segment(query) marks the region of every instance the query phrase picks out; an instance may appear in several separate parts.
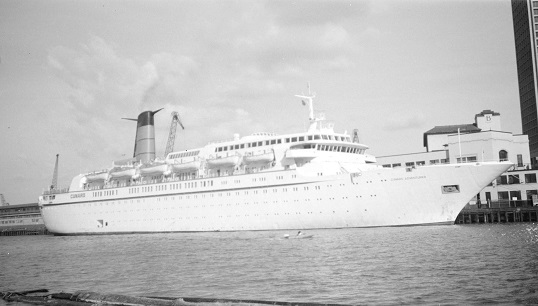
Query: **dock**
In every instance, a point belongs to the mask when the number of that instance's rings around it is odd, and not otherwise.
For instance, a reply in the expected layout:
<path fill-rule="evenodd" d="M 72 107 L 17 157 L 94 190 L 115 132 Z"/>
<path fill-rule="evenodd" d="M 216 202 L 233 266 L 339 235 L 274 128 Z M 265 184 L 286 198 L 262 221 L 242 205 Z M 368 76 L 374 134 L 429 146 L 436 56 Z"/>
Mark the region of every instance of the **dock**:
<path fill-rule="evenodd" d="M 12 227 L 2 228 L 0 231 L 0 236 L 15 236 L 36 235 L 50 235 L 50 234 L 44 225 L 35 225 L 37 226 L 19 227 Z"/>
<path fill-rule="evenodd" d="M 462 210 L 456 219 L 455 224 L 467 224 L 490 223 L 501 223 L 524 222 L 538 222 L 538 206 L 530 206 L 525 207 L 487 207 L 483 208 L 473 207 L 467 207 Z"/>

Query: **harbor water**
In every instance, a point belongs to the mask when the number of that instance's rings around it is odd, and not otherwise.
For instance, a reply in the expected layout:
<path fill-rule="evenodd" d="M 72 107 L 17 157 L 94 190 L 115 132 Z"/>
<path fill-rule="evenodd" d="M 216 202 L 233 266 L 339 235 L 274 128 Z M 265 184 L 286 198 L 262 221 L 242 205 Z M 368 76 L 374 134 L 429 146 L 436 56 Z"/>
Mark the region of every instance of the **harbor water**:
<path fill-rule="evenodd" d="M 371 305 L 425 305 L 538 304 L 538 223 L 497 224 L 401 227 L 325 230 L 305 231 L 314 237 L 307 239 L 284 239 L 285 234 L 295 237 L 296 231 L 227 232 L 58 237 L 54 236 L 34 236 L 0 237 L 0 292 L 46 288 L 53 292 L 74 292 L 80 290 L 141 296 L 182 297 L 196 297 Z M 19 302 L 8 305 L 24 305 Z M 0 300 L 0 305 L 9 304 Z"/>

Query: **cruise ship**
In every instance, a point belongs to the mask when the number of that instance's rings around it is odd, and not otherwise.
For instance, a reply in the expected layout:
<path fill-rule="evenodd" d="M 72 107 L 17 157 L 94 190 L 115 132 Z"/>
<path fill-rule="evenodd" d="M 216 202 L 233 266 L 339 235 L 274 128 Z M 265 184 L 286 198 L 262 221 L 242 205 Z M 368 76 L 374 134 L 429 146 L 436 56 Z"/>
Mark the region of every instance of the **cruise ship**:
<path fill-rule="evenodd" d="M 335 132 L 333 123 L 326 120 L 324 113 L 314 111 L 314 95 L 297 95 L 308 108 L 310 125 L 306 131 L 282 135 L 271 133 L 256 133 L 242 137 L 236 134 L 231 140 L 209 143 L 203 147 L 169 153 L 165 158 L 155 158 L 154 111 L 145 111 L 138 116 L 134 155 L 132 159 L 115 161 L 109 169 L 80 174 L 74 177 L 69 187 L 64 189 L 48 189 L 39 197 L 39 205 L 47 230 L 56 235 L 86 235 L 132 233 L 230 231 L 291 230 L 453 224 L 460 211 L 477 193 L 513 164 L 506 162 L 481 162 L 393 168 L 383 168 L 375 163 L 375 157 L 366 153 L 367 146 L 352 140 L 351 134 Z"/>

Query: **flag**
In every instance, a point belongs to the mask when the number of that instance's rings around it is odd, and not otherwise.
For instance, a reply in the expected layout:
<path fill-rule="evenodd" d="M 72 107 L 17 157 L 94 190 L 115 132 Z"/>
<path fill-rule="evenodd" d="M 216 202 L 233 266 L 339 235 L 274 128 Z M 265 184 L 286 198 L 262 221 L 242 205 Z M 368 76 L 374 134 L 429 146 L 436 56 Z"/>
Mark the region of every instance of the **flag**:
<path fill-rule="evenodd" d="M 303 99 L 302 101 L 302 105 L 305 106 L 306 104 L 306 103 Z"/>

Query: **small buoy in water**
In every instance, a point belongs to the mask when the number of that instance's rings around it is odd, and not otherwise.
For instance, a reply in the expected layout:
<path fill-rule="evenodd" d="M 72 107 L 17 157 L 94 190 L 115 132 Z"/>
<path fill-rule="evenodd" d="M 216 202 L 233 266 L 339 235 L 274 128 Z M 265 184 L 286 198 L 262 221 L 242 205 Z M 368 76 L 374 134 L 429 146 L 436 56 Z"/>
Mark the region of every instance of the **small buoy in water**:
<path fill-rule="evenodd" d="M 289 234 L 285 234 L 284 237 L 286 239 L 290 238 L 289 237 Z"/>

